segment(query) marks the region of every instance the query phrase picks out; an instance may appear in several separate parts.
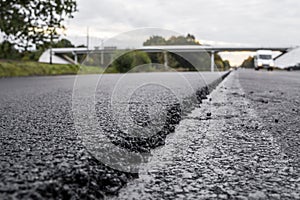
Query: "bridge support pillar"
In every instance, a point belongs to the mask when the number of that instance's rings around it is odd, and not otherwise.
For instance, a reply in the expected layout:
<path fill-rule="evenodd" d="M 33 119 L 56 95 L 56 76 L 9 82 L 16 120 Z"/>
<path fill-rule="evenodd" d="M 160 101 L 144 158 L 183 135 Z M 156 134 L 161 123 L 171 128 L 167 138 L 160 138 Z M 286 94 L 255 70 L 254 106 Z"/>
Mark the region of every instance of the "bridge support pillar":
<path fill-rule="evenodd" d="M 215 61 L 214 63 L 215 52 L 213 51 L 211 51 L 211 72 L 214 72 Z"/>
<path fill-rule="evenodd" d="M 78 55 L 74 52 L 72 52 L 72 53 L 74 57 L 74 64 L 76 64 L 77 66 L 78 62 Z"/>
<path fill-rule="evenodd" d="M 104 66 L 104 49 L 102 49 L 101 52 L 101 64 L 100 62 L 101 66 Z"/>
<path fill-rule="evenodd" d="M 166 69 L 168 66 L 168 58 L 167 51 L 163 51 L 164 61 L 164 65 Z"/>
<path fill-rule="evenodd" d="M 74 58 L 76 66 L 78 63 L 78 57 L 76 53 L 75 52 Z"/>

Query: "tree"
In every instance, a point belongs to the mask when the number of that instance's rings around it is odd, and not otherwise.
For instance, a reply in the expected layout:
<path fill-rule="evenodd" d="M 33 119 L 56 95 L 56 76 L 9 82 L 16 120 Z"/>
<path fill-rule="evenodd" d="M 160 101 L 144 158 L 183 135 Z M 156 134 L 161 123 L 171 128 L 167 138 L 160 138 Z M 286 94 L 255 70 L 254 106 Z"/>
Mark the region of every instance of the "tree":
<path fill-rule="evenodd" d="M 129 71 L 135 67 L 151 63 L 151 61 L 147 53 L 139 51 L 133 51 L 126 53 L 123 55 L 122 55 L 115 60 L 113 62 L 111 66 L 109 66 L 113 68 L 117 71 L 115 72 L 125 73 Z M 110 68 L 108 71 L 111 70 Z"/>
<path fill-rule="evenodd" d="M 186 37 L 188 40 L 189 41 L 195 41 L 195 39 L 196 39 L 194 35 L 188 33 Z"/>
<path fill-rule="evenodd" d="M 72 43 L 72 42 L 67 39 L 62 39 L 53 44 L 53 47 L 56 48 L 70 48 L 75 47 Z"/>
<path fill-rule="evenodd" d="M 254 58 L 251 56 L 248 57 L 248 58 L 244 60 L 241 66 L 243 68 L 254 68 Z"/>
<path fill-rule="evenodd" d="M 152 36 L 144 42 L 143 45 L 144 46 L 160 45 L 165 45 L 167 44 L 166 39 L 160 36 Z"/>
<path fill-rule="evenodd" d="M 164 37 L 160 36 L 152 36 L 143 43 L 144 46 L 159 45 L 200 45 L 200 43 L 196 40 L 195 36 L 191 34 L 187 34 L 187 36 L 171 36 L 170 38 L 166 39 Z M 168 52 L 170 53 L 167 54 L 168 60 L 168 65 L 172 68 L 184 68 L 191 71 L 195 70 L 191 63 L 190 63 L 183 57 L 183 53 L 180 55 L 173 53 Z M 149 56 L 153 64 L 154 63 L 158 63 L 163 64 L 164 62 L 164 55 L 161 53 L 148 53 Z M 189 53 L 188 57 L 192 57 L 192 60 L 195 61 L 195 60 L 203 62 L 201 59 L 201 56 L 197 55 L 198 54 Z"/>
<path fill-rule="evenodd" d="M 114 63 L 113 61 L 112 65 L 117 71 L 121 73 L 125 73 L 129 71 L 131 69 L 133 61 L 133 57 L 131 53 L 127 53 L 114 60 Z"/>
<path fill-rule="evenodd" d="M 215 62 L 215 64 L 219 71 L 223 71 L 228 70 L 231 66 L 230 67 L 230 62 L 227 60 L 224 61 L 220 55 L 219 54 L 215 54 L 214 60 Z"/>
<path fill-rule="evenodd" d="M 168 39 L 166 39 L 160 36 L 152 36 L 143 43 L 144 46 L 161 45 L 200 45 L 200 43 L 196 40 L 195 36 L 191 34 L 187 34 L 187 36 L 172 36 Z"/>
<path fill-rule="evenodd" d="M 51 42 L 58 37 L 65 28 L 63 22 L 65 18 L 73 18 L 73 14 L 77 9 L 77 4 L 75 0 L 1 0 L 0 7 L 0 30 L 4 33 L 5 39 L 13 43 L 17 43 L 19 47 L 22 47 L 26 50 L 32 44 L 41 44 L 45 42 Z"/>
<path fill-rule="evenodd" d="M 172 68 L 183 70 L 194 71 L 198 70 L 200 71 L 204 70 L 208 70 L 210 65 L 210 58 L 207 53 L 203 52 L 183 52 L 175 53 L 167 52 L 168 60 L 168 65 Z M 188 33 L 187 36 L 173 36 L 167 39 L 160 36 L 152 36 L 142 44 L 145 46 L 158 45 L 201 45 L 194 35 Z M 230 64 L 229 61 L 224 61 L 219 54 L 215 54 L 215 63 L 219 70 L 226 70 L 230 68 Z M 152 63 L 157 63 L 164 64 L 164 57 L 162 53 L 148 53 Z"/>
<path fill-rule="evenodd" d="M 132 67 L 136 67 L 142 65 L 151 63 L 151 60 L 146 52 L 138 51 L 134 51 L 133 54 L 134 59 L 133 60 Z"/>
<path fill-rule="evenodd" d="M 223 61 L 223 63 L 226 71 L 227 70 L 231 68 L 230 61 L 228 60 L 227 60 Z"/>
<path fill-rule="evenodd" d="M 21 57 L 20 51 L 19 53 L 18 50 L 16 50 L 13 44 L 12 44 L 8 41 L 2 41 L 4 42 L 0 43 L 0 59 L 20 59 Z"/>
<path fill-rule="evenodd" d="M 54 48 L 63 48 L 74 47 L 74 45 L 69 40 L 65 39 L 61 39 L 61 40 L 56 41 L 51 44 L 48 42 L 43 43 L 45 44 L 38 45 L 36 46 L 36 50 L 34 51 L 24 51 L 22 52 L 23 56 L 22 55 L 22 60 L 28 60 L 37 61 L 44 51 L 50 47 L 50 46 Z M 65 55 L 71 58 L 74 57 L 72 53 L 68 53 L 70 54 L 67 54 Z M 82 56 L 78 56 L 78 59 L 81 60 L 82 58 Z"/>
<path fill-rule="evenodd" d="M 186 37 L 182 36 L 173 36 L 168 39 L 167 42 L 168 45 L 200 45 L 200 44 L 197 40 L 196 42 L 195 36 L 194 36 L 190 34 L 189 33 Z"/>

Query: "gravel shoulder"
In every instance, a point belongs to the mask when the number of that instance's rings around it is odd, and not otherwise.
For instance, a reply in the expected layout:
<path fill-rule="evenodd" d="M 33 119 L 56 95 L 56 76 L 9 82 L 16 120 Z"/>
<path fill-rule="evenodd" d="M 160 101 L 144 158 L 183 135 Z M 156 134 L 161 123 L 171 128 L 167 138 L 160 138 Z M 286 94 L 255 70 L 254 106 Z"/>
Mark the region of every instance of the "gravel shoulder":
<path fill-rule="evenodd" d="M 250 199 L 300 199 L 300 180 L 299 165 L 297 161 L 299 154 L 295 147 L 299 139 L 299 125 L 292 123 L 296 115 L 286 111 L 287 107 L 297 113 L 298 107 L 292 108 L 290 104 L 297 105 L 295 97 L 295 90 L 289 92 L 290 96 L 282 100 L 282 106 L 277 110 L 277 106 L 267 105 L 266 101 L 274 101 L 278 95 L 264 96 L 263 101 L 257 104 L 258 90 L 266 92 L 267 83 L 273 78 L 265 79 L 265 84 L 259 77 L 255 79 L 252 73 L 238 71 L 233 73 L 212 92 L 207 101 L 181 121 L 174 134 L 167 136 L 164 146 L 152 151 L 153 155 L 149 162 L 145 164 L 139 174 L 139 178 L 129 183 L 120 192 L 118 197 L 113 199 L 236 199 L 244 200 Z M 279 119 L 283 123 L 278 123 L 274 114 L 281 111 L 285 117 Z M 288 141 L 286 133 L 294 132 L 292 137 L 294 141 Z M 252 84 L 255 80 L 265 86 L 259 86 Z M 276 131 L 281 126 L 281 136 L 279 137 Z M 286 84 L 290 84 L 287 80 Z"/>

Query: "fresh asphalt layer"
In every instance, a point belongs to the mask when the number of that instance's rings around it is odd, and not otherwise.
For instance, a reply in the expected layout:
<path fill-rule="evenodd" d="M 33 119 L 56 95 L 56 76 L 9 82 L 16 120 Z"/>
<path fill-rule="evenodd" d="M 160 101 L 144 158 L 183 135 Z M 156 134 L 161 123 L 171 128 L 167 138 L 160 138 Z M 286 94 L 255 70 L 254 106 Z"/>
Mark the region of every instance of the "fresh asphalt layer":
<path fill-rule="evenodd" d="M 241 69 L 233 72 L 212 92 L 212 88 L 220 82 L 225 73 L 161 73 L 91 76 L 67 76 L 0 79 L 0 199 L 101 199 L 106 197 L 121 199 L 280 199 L 299 199 L 300 183 L 299 153 L 300 73 L 276 71 L 272 72 Z M 118 166 L 111 156 L 115 156 L 114 152 L 104 153 L 103 148 L 107 146 L 99 140 L 103 135 L 109 142 L 108 146 L 118 147 L 129 152 L 150 154 L 146 162 L 137 162 L 140 166 L 136 171 L 127 166 L 126 160 L 118 159 L 122 166 Z M 211 91 L 207 100 L 202 100 Z"/>
<path fill-rule="evenodd" d="M 98 137 L 104 136 L 113 145 L 129 152 L 142 153 L 149 153 L 151 149 L 164 145 L 164 141 L 167 135 L 173 131 L 183 116 L 199 105 L 201 101 L 221 80 L 226 73 L 204 73 L 163 73 L 115 74 L 99 76 L 68 76 L 13 78 L 0 79 L 0 199 L 39 199 L 43 198 L 68 199 L 98 199 L 108 195 L 114 195 L 129 181 L 138 176 L 138 171 L 124 170 L 115 165 L 111 157 L 107 160 L 100 155 L 103 144 L 99 145 Z M 111 156 L 110 152 L 104 156 Z"/>
<path fill-rule="evenodd" d="M 277 199 L 300 199 L 300 172 L 299 163 L 300 129 L 299 124 L 300 114 L 300 73 L 278 72 L 240 70 L 232 73 L 208 96 L 209 100 L 204 101 L 200 108 L 196 108 L 180 122 L 175 131 L 166 138 L 165 145 L 152 151 L 152 157 L 141 168 L 138 178 L 127 184 L 114 199 L 238 199 L 242 200 Z"/>

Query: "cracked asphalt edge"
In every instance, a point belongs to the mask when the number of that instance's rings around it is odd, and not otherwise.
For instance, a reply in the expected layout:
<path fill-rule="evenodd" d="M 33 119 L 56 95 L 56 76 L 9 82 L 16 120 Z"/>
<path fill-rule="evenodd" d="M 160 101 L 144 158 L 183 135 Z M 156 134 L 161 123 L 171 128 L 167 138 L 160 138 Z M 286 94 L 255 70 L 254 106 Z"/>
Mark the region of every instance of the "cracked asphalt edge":
<path fill-rule="evenodd" d="M 151 159 L 144 165 L 139 173 L 139 178 L 128 183 L 119 193 L 118 197 L 107 197 L 114 199 L 226 199 L 299 199 L 300 183 L 299 173 L 289 165 L 289 160 L 281 150 L 279 142 L 273 137 L 271 133 L 264 129 L 261 121 L 247 99 L 238 79 L 238 72 L 233 72 L 209 95 L 208 100 L 203 101 L 200 108 L 196 108 L 184 119 L 180 123 L 173 134 L 167 136 L 165 146 L 153 150 Z"/>

